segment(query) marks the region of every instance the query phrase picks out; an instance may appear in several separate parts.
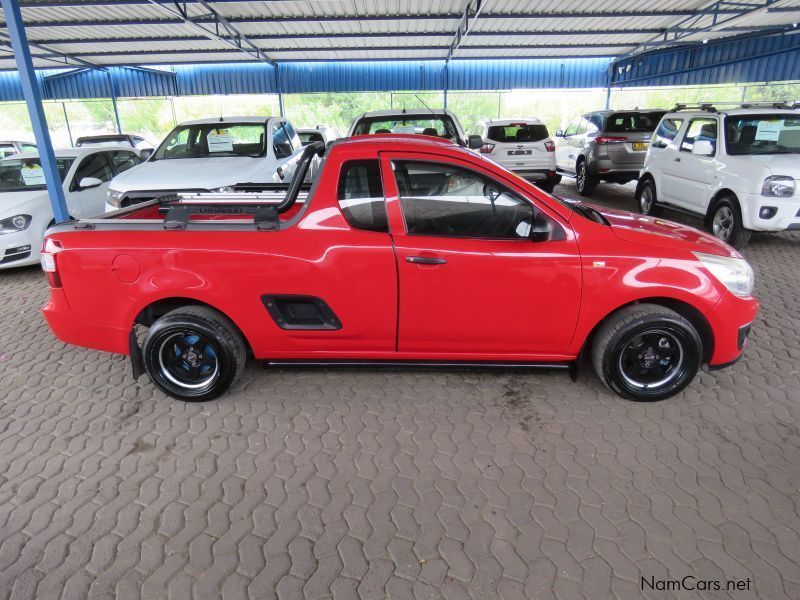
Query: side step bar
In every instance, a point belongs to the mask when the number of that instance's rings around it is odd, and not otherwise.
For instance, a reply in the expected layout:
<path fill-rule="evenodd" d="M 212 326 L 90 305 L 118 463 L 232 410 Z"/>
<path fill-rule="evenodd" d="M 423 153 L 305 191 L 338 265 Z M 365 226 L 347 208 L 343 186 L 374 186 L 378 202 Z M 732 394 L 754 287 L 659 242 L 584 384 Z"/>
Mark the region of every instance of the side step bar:
<path fill-rule="evenodd" d="M 420 361 L 386 360 L 361 361 L 355 360 L 326 360 L 304 359 L 263 360 L 264 367 L 340 367 L 373 368 L 379 367 L 425 369 L 461 369 L 465 368 L 480 369 L 505 369 L 568 370 L 574 379 L 577 367 L 575 362 L 549 362 L 535 363 L 531 362 L 457 361 Z"/>

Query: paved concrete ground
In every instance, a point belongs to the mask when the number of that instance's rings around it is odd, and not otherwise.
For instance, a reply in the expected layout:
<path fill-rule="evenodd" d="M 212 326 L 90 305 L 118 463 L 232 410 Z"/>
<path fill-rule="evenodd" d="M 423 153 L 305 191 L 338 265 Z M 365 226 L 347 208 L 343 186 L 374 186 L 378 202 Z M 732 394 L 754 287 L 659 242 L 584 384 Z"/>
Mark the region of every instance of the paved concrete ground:
<path fill-rule="evenodd" d="M 251 364 L 231 395 L 205 405 L 178 403 L 157 392 L 145 377 L 134 383 L 125 358 L 66 346 L 53 340 L 38 311 L 48 292 L 36 268 L 0 273 L 0 597 L 25 598 L 387 598 L 718 598 L 800 598 L 800 270 L 800 235 L 755 236 L 746 253 L 757 271 L 757 289 L 764 306 L 745 360 L 727 371 L 703 374 L 681 396 L 656 404 L 635 404 L 610 395 L 590 372 L 574 384 L 560 373 L 264 369 Z M 689 574 L 700 580 L 750 580 L 750 591 L 698 593 L 641 590 L 641 580 L 681 579 Z M 630 187 L 601 186 L 597 193 L 615 205 L 630 206 Z M 575 193 L 571 181 L 560 192 Z"/>

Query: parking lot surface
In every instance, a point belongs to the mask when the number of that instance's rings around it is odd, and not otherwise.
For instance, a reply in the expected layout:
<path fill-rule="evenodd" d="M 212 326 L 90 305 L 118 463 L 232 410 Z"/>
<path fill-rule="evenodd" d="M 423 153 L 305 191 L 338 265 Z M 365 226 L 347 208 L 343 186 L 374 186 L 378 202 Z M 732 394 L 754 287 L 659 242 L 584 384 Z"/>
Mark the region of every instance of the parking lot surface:
<path fill-rule="evenodd" d="M 0 273 L 0 598 L 466 598 L 589 599 L 616 598 L 800 598 L 800 235 L 755 235 L 744 253 L 755 268 L 762 309 L 745 359 L 728 370 L 702 374 L 682 395 L 659 403 L 636 404 L 611 395 L 588 369 L 573 383 L 561 372 L 269 369 L 252 362 L 231 394 L 205 404 L 186 404 L 167 398 L 144 377 L 134 382 L 127 358 L 67 346 L 55 340 L 38 312 L 48 293 L 43 276 L 35 267 Z M 668 580 L 721 582 L 721 591 L 651 591 L 642 578 L 656 586 Z M 632 188 L 600 184 L 595 198 L 612 206 L 633 209 Z M 556 191 L 574 196 L 574 184 L 567 179 Z M 727 580 L 741 581 L 739 592 L 726 592 Z"/>

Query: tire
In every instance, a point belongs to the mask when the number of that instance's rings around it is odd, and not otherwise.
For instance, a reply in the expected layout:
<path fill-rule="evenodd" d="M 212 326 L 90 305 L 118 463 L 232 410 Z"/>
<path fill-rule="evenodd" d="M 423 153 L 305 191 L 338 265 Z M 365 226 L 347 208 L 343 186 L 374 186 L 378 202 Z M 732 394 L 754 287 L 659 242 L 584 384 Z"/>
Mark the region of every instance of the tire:
<path fill-rule="evenodd" d="M 551 180 L 540 182 L 535 184 L 538 188 L 548 193 L 548 194 L 552 194 L 555 186 L 555 182 Z"/>
<path fill-rule="evenodd" d="M 748 242 L 752 232 L 744 228 L 738 203 L 733 197 L 727 196 L 722 198 L 714 205 L 707 218 L 707 229 L 712 235 L 737 249 L 743 248 Z"/>
<path fill-rule="evenodd" d="M 639 212 L 644 215 L 655 217 L 661 216 L 663 209 L 657 202 L 657 195 L 654 180 L 647 178 L 637 187 L 636 197 L 639 207 Z"/>
<path fill-rule="evenodd" d="M 226 392 L 242 372 L 247 356 L 245 343 L 241 335 L 229 319 L 215 310 L 201 306 L 188 306 L 171 311 L 157 320 L 150 328 L 144 341 L 142 350 L 145 368 L 152 382 L 166 394 L 180 400 L 189 402 L 210 400 Z"/>
<path fill-rule="evenodd" d="M 699 334 L 690 322 L 673 310 L 658 305 L 640 304 L 627 307 L 612 315 L 601 327 L 597 333 L 592 348 L 592 360 L 596 373 L 608 388 L 622 397 L 636 401 L 657 401 L 673 396 L 681 391 L 693 380 L 701 365 L 703 350 Z"/>
<path fill-rule="evenodd" d="M 600 180 L 590 174 L 585 160 L 581 159 L 576 166 L 576 186 L 580 195 L 585 196 L 590 196 L 595 190 Z"/>

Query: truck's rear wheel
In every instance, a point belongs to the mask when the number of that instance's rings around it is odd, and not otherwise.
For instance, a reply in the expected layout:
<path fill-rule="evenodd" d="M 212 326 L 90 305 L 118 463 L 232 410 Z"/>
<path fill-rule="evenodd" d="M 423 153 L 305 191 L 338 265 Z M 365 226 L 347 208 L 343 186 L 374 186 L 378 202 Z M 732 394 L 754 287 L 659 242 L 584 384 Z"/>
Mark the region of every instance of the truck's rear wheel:
<path fill-rule="evenodd" d="M 586 160 L 580 159 L 576 166 L 576 188 L 580 195 L 589 196 L 594 192 L 600 180 L 590 174 Z"/>
<path fill-rule="evenodd" d="M 662 216 L 662 207 L 657 204 L 657 196 L 654 182 L 650 178 L 646 178 L 639 186 L 637 190 L 637 198 L 639 202 L 639 209 L 641 214 L 656 217 Z"/>
<path fill-rule="evenodd" d="M 224 393 L 240 375 L 246 361 L 246 348 L 241 335 L 233 324 L 224 315 L 210 308 L 199 306 L 188 306 L 171 311 L 160 318 L 150 327 L 143 345 L 143 357 L 146 371 L 154 384 L 168 395 L 184 401 L 200 401 L 212 399 Z"/>
<path fill-rule="evenodd" d="M 700 367 L 702 354 L 702 342 L 696 329 L 689 321 L 673 310 L 658 305 L 640 304 L 622 309 L 607 320 L 596 334 L 592 349 L 592 358 L 596 373 L 611 390 L 626 398 L 637 401 L 652 401 L 667 398 L 678 393 L 692 381 Z"/>

